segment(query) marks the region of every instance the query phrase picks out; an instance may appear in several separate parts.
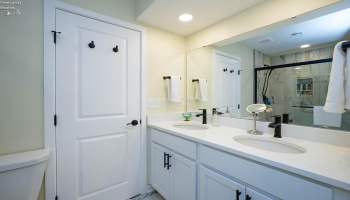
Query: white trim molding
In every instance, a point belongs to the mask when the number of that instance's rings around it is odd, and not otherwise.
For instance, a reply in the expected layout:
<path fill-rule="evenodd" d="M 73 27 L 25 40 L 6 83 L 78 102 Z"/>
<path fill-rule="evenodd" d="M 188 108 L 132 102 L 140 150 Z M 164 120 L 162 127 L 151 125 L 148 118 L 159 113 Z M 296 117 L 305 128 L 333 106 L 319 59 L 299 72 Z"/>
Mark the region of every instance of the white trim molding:
<path fill-rule="evenodd" d="M 55 11 L 58 9 L 95 19 L 137 31 L 141 34 L 141 84 L 141 118 L 142 122 L 141 127 L 141 168 L 141 194 L 145 194 L 150 188 L 147 177 L 147 134 L 146 113 L 147 85 L 146 49 L 146 36 L 147 32 L 145 28 L 137 25 L 126 22 L 110 17 L 61 2 L 56 0 L 45 0 L 44 3 L 44 120 L 45 142 L 45 148 L 50 149 L 50 157 L 47 163 L 45 175 L 45 190 L 46 195 L 45 199 L 49 200 L 54 199 L 57 193 L 56 186 L 57 182 L 56 175 L 56 133 L 54 123 L 54 117 L 56 112 L 55 107 L 56 102 L 55 89 L 55 45 L 53 41 L 53 35 L 52 31 L 60 31 L 55 29 Z M 57 34 L 57 40 L 59 40 L 59 34 Z"/>

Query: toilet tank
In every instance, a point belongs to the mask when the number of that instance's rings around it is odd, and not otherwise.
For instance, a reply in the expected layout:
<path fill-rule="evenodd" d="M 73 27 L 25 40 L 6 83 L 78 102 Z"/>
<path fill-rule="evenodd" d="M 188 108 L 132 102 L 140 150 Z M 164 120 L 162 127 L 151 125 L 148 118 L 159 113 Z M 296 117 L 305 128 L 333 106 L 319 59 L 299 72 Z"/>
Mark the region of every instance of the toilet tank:
<path fill-rule="evenodd" d="M 39 150 L 25 152 L 7 155 L 0 156 L 0 200 L 37 200 L 39 192 L 43 178 L 47 159 L 49 158 L 49 153 L 50 153 L 48 149 L 43 149 Z"/>

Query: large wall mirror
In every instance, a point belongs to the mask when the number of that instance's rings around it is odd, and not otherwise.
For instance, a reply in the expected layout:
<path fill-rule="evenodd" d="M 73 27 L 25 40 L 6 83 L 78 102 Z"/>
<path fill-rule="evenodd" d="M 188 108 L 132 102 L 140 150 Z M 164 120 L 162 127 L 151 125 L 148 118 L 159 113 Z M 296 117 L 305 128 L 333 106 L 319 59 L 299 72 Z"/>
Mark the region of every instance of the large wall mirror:
<path fill-rule="evenodd" d="M 325 15 L 309 18 L 305 21 L 293 24 L 280 29 L 265 33 L 230 44 L 223 45 L 219 43 L 208 45 L 198 49 L 192 50 L 187 53 L 187 112 L 195 112 L 202 108 L 211 109 L 216 108 L 227 117 L 252 118 L 252 114 L 246 111 L 246 107 L 255 102 L 269 104 L 268 111 L 259 114 L 259 120 L 271 121 L 271 115 L 279 115 L 284 116 L 285 123 L 306 126 L 311 126 L 350 131 L 350 111 L 341 114 L 340 124 L 331 125 L 315 124 L 315 107 L 324 106 L 326 99 L 332 63 L 333 52 L 335 44 L 344 40 L 350 40 L 350 6 L 329 12 Z M 272 66 L 284 66 L 292 63 L 304 63 L 303 65 L 284 67 L 268 70 Z M 254 73 L 254 69 L 266 67 L 266 70 L 260 70 Z M 310 44 L 308 48 L 299 48 L 304 44 Z M 201 93 L 203 88 L 207 88 L 204 97 Z M 318 61 L 319 59 L 324 61 L 313 63 L 307 61 Z M 200 79 L 204 85 L 200 85 Z"/>

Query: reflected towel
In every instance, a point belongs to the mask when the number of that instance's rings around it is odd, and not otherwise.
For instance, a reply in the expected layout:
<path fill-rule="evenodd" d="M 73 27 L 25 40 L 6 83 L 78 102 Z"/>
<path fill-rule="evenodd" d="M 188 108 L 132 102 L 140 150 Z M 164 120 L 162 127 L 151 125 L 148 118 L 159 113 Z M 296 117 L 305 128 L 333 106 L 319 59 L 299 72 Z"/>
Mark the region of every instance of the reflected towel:
<path fill-rule="evenodd" d="M 180 89 L 180 76 L 169 76 L 172 78 L 168 79 L 168 101 L 173 102 L 181 102 Z"/>
<path fill-rule="evenodd" d="M 341 113 L 345 112 L 344 107 L 345 109 L 345 71 L 346 55 L 345 53 L 342 49 L 342 44 L 345 41 L 337 43 L 334 49 L 332 66 L 329 83 L 327 96 L 326 101 L 324 108 L 324 111 L 334 113 Z M 349 79 L 348 82 L 350 81 Z"/>
<path fill-rule="evenodd" d="M 314 125 L 327 126 L 337 127 L 341 127 L 342 115 L 341 113 L 332 113 L 326 112 L 324 111 L 322 106 L 314 106 L 313 111 Z"/>
<path fill-rule="evenodd" d="M 204 101 L 204 102 L 208 100 L 207 93 L 207 81 L 204 79 L 200 79 L 198 80 L 200 81 L 196 82 L 195 99 L 198 100 Z"/>
<path fill-rule="evenodd" d="M 346 73 L 345 77 L 346 81 L 345 86 L 345 109 L 350 110 L 350 48 L 347 48 L 346 59 Z"/>

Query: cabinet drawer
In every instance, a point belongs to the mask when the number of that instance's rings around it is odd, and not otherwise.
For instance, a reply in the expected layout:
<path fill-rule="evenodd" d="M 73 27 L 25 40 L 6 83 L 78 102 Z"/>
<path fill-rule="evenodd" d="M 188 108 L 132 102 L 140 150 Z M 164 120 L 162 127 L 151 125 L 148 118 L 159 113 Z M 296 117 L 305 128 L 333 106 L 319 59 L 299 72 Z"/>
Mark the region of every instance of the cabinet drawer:
<path fill-rule="evenodd" d="M 259 164 L 237 157 L 231 154 L 226 153 L 204 146 L 200 146 L 199 153 L 200 162 L 244 182 L 282 199 L 287 200 L 294 200 L 296 199 L 301 200 L 305 199 L 306 200 L 314 199 L 321 200 L 332 200 L 332 191 L 331 189 L 305 180 Z"/>
<path fill-rule="evenodd" d="M 162 145 L 181 154 L 194 160 L 195 160 L 197 156 L 196 151 L 196 143 L 183 139 L 155 129 L 151 129 L 151 135 L 152 141 Z"/>

